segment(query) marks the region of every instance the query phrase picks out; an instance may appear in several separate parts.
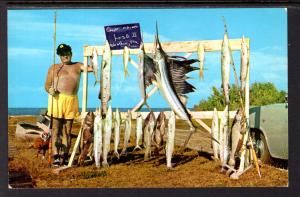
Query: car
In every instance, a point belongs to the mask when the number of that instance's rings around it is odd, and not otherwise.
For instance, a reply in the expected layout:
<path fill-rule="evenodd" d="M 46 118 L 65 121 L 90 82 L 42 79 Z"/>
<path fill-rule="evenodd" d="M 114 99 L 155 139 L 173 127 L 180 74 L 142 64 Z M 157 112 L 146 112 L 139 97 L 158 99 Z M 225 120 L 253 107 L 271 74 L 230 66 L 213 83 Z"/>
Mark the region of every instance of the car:
<path fill-rule="evenodd" d="M 288 160 L 288 107 L 287 103 L 277 103 L 275 104 L 266 105 L 262 106 L 250 107 L 249 114 L 249 123 L 250 131 L 256 150 L 258 158 L 264 163 L 267 164 L 271 163 L 274 158 L 284 160 Z"/>

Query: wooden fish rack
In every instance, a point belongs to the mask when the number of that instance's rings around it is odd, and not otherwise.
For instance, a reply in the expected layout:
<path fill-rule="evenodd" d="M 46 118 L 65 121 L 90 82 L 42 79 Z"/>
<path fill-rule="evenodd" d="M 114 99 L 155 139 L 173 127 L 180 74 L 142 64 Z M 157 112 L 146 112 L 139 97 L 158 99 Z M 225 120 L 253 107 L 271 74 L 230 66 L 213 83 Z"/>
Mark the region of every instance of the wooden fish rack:
<path fill-rule="evenodd" d="M 162 47 L 166 53 L 186 53 L 185 57 L 187 58 L 191 56 L 193 53 L 197 53 L 197 51 L 199 44 L 202 44 L 205 52 L 221 52 L 222 40 L 196 40 L 192 41 L 172 42 L 161 42 Z M 194 119 L 204 128 L 210 133 L 210 126 L 206 125 L 201 119 L 212 119 L 213 111 L 207 111 L 203 112 L 199 111 L 192 111 L 191 114 Z M 98 56 L 102 56 L 104 52 L 104 46 L 97 46 L 87 45 L 83 47 L 84 65 L 86 67 L 88 66 L 88 59 L 92 54 L 94 48 L 96 48 Z M 83 84 L 82 107 L 82 114 L 86 114 L 87 104 L 87 96 L 88 88 L 87 84 L 88 80 L 88 73 L 86 68 L 83 72 Z M 247 73 L 245 91 L 245 102 L 244 104 L 246 116 L 246 120 L 249 126 L 249 76 L 250 66 L 249 64 Z M 245 165 L 246 143 L 248 139 L 246 136 L 248 136 L 248 129 L 243 140 L 243 150 L 241 156 L 241 160 L 239 168 L 238 173 L 242 174 L 242 173 L 247 165 Z M 229 39 L 229 44 L 232 51 L 241 51 L 241 47 L 242 39 Z M 146 53 L 154 53 L 154 43 L 144 43 L 144 48 Z M 143 99 L 132 108 L 132 118 L 135 119 L 136 117 L 136 111 L 143 103 Z M 244 38 L 244 40 L 248 49 L 248 58 L 250 55 L 250 38 Z M 154 86 L 147 94 L 147 98 L 151 97 L 157 90 L 157 86 Z M 111 53 L 112 56 L 117 55 L 123 55 L 123 49 L 119 50 L 112 50 Z M 129 49 L 130 55 L 137 55 L 140 49 Z M 130 57 L 129 62 L 136 68 L 138 68 L 138 64 Z M 235 111 L 230 111 L 230 118 L 233 118 Z M 143 116 L 146 116 L 148 112 L 142 112 Z"/>

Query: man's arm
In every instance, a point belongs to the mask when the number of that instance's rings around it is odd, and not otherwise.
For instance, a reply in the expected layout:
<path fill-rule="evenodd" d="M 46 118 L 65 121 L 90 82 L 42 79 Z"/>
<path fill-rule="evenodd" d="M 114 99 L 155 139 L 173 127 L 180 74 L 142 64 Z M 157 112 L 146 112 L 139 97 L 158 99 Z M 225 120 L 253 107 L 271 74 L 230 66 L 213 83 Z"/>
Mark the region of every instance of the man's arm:
<path fill-rule="evenodd" d="M 93 68 L 92 67 L 88 65 L 87 68 L 87 72 L 93 72 Z M 80 62 L 81 71 L 84 71 L 85 68 L 83 64 L 81 63 Z"/>
<path fill-rule="evenodd" d="M 59 93 L 59 92 L 54 89 L 53 84 L 53 73 L 54 65 L 52 65 L 48 70 L 48 71 L 44 87 L 47 93 L 48 92 L 50 95 L 55 96 Z"/>
<path fill-rule="evenodd" d="M 45 90 L 49 93 L 49 90 L 52 85 L 53 79 L 52 78 L 53 72 L 52 74 L 53 68 L 53 66 L 51 66 L 48 70 L 47 76 L 46 79 L 44 86 Z"/>

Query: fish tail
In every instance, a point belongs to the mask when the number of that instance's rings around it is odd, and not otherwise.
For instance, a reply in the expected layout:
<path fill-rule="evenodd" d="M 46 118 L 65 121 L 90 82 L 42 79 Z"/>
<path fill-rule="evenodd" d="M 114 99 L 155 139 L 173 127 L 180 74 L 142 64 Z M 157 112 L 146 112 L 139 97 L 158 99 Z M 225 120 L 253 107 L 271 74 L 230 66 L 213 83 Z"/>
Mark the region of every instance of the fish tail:
<path fill-rule="evenodd" d="M 128 69 L 126 67 L 124 70 L 124 77 L 125 77 L 129 76 Z"/>
<path fill-rule="evenodd" d="M 115 150 L 113 154 L 114 156 L 115 157 L 118 159 L 120 159 L 120 154 L 116 151 Z"/>
<path fill-rule="evenodd" d="M 94 85 L 95 87 L 98 82 L 100 85 L 100 80 L 95 80 Z"/>
<path fill-rule="evenodd" d="M 133 152 L 138 149 L 141 150 L 143 149 L 138 145 L 137 144 L 133 150 Z"/>
<path fill-rule="evenodd" d="M 200 69 L 199 76 L 202 81 L 204 78 L 203 73 L 203 69 Z"/>

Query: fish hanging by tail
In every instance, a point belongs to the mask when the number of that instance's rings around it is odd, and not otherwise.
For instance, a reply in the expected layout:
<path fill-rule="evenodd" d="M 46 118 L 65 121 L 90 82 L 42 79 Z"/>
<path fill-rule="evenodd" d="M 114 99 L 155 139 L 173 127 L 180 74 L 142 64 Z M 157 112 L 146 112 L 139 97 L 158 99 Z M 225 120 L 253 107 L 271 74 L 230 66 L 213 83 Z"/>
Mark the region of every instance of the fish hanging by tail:
<path fill-rule="evenodd" d="M 104 128 L 103 145 L 103 157 L 102 166 L 105 167 L 109 167 L 109 165 L 107 161 L 107 157 L 110 150 L 111 133 L 112 129 L 112 111 L 111 106 L 109 106 L 104 122 Z"/>
<path fill-rule="evenodd" d="M 204 55 L 205 51 L 204 53 L 204 47 L 202 43 L 199 43 L 198 46 L 197 51 L 199 62 L 199 67 L 200 69 L 199 76 L 202 81 L 204 78 L 203 73 L 204 63 L 205 53 Z"/>
<path fill-rule="evenodd" d="M 94 121 L 94 154 L 95 164 L 98 169 L 100 166 L 100 158 L 102 154 L 102 121 L 102 117 L 101 110 L 99 107 L 99 110 L 96 110 L 96 115 Z"/>
<path fill-rule="evenodd" d="M 98 58 L 97 49 L 94 47 L 93 49 L 92 56 L 90 56 L 90 62 L 93 69 L 93 72 L 95 77 L 95 81 L 94 86 L 98 83 L 100 84 L 100 81 L 98 75 L 99 77 L 98 70 Z"/>
<path fill-rule="evenodd" d="M 120 157 L 118 152 L 118 148 L 120 140 L 120 129 L 121 121 L 121 117 L 120 113 L 118 109 L 116 109 L 114 121 L 114 156 L 118 158 L 119 159 Z"/>
<path fill-rule="evenodd" d="M 137 113 L 136 126 L 136 135 L 135 133 L 136 141 L 136 145 L 133 150 L 134 151 L 138 149 L 142 150 L 140 149 L 142 149 L 139 144 L 140 141 L 142 137 L 143 133 L 143 118 L 140 112 Z"/>

